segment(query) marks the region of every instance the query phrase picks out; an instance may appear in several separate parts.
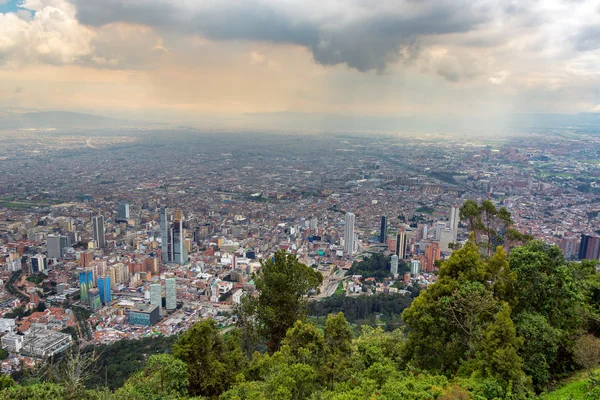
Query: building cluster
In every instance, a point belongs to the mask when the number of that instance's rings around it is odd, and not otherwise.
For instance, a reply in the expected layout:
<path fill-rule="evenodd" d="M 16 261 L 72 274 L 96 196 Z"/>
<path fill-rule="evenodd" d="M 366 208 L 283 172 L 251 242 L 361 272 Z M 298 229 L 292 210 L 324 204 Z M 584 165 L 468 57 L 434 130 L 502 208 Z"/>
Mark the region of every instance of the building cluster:
<path fill-rule="evenodd" d="M 232 323 L 231 308 L 255 292 L 254 273 L 260 271 L 262 261 L 281 249 L 297 255 L 300 261 L 320 271 L 325 277 L 318 297 L 332 296 L 353 262 L 375 251 L 391 255 L 390 273 L 400 282 L 425 285 L 434 281 L 438 262 L 451 254 L 453 245 L 469 238 L 458 208 L 466 199 L 489 200 L 510 210 L 516 229 L 547 242 L 558 244 L 569 259 L 598 259 L 600 199 L 597 182 L 600 172 L 592 150 L 599 140 L 592 136 L 572 139 L 534 134 L 500 143 L 449 137 L 392 137 L 370 138 L 345 135 L 298 140 L 296 135 L 244 135 L 206 134 L 200 138 L 178 130 L 166 138 L 155 132 L 128 132 L 128 137 L 98 137 L 94 148 L 75 145 L 77 135 L 25 136 L 30 140 L 22 152 L 13 152 L 10 146 L 0 147 L 7 173 L 0 175 L 0 279 L 5 284 L 0 293 L 0 310 L 4 316 L 17 310 L 16 331 L 40 310 L 83 308 L 89 311 L 87 342 L 106 343 L 124 338 L 181 332 L 200 318 L 213 317 L 224 327 Z M 363 293 L 360 282 L 348 276 L 345 287 L 352 293 Z M 382 282 L 377 290 L 400 290 Z M 407 276 L 399 270 L 403 264 L 411 265 Z"/>

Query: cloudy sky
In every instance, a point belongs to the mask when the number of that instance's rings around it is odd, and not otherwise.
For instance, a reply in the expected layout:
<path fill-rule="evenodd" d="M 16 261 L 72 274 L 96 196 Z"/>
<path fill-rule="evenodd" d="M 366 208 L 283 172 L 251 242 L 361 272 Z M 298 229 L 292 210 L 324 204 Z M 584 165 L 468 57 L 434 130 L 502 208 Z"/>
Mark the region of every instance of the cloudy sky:
<path fill-rule="evenodd" d="M 429 117 L 485 115 L 495 116 L 526 112 L 576 113 L 600 111 L 600 2 L 579 0 L 135 0 L 0 0 L 0 109 L 68 110 L 113 116 L 171 121 L 230 120 L 249 116 L 327 115 L 375 118 L 406 116 Z"/>

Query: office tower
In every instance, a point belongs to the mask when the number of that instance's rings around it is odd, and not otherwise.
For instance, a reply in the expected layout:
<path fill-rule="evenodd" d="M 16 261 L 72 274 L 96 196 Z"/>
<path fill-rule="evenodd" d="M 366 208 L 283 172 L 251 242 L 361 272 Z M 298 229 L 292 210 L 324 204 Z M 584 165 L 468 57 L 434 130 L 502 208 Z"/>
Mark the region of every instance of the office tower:
<path fill-rule="evenodd" d="M 103 304 L 107 304 L 111 302 L 111 277 L 109 276 L 103 276 L 98 278 L 98 288 L 100 296 L 100 299 Z"/>
<path fill-rule="evenodd" d="M 435 240 L 438 241 L 439 241 L 441 237 L 441 233 L 445 228 L 446 230 L 446 223 L 442 222 L 438 222 L 435 229 Z"/>
<path fill-rule="evenodd" d="M 412 277 L 417 277 L 420 273 L 421 266 L 421 262 L 418 260 L 412 260 L 411 263 L 410 268 L 410 272 Z"/>
<path fill-rule="evenodd" d="M 345 228 L 344 247 L 344 251 L 346 255 L 351 256 L 354 254 L 355 248 L 355 239 L 354 235 L 355 221 L 355 216 L 352 212 L 348 212 L 345 217 Z"/>
<path fill-rule="evenodd" d="M 445 229 L 441 230 L 440 235 L 439 244 L 440 242 L 440 250 L 445 253 L 448 253 L 452 251 L 449 247 L 450 243 L 454 243 L 455 233 L 455 232 L 450 229 Z"/>
<path fill-rule="evenodd" d="M 600 236 L 591 236 L 586 234 L 582 234 L 580 246 L 579 251 L 579 259 L 596 259 L 596 260 L 600 259 Z"/>
<path fill-rule="evenodd" d="M 435 242 L 427 243 L 426 252 L 426 261 L 425 272 L 433 272 L 435 269 L 435 261 L 439 260 L 441 259 L 441 255 L 439 243 Z"/>
<path fill-rule="evenodd" d="M 311 233 L 314 234 L 317 232 L 318 228 L 318 219 L 317 217 L 313 217 L 310 221 L 310 225 L 309 225 Z"/>
<path fill-rule="evenodd" d="M 166 264 L 170 261 L 169 258 L 169 231 L 167 215 L 167 208 L 164 206 L 160 206 L 160 216 L 161 236 L 162 262 Z"/>
<path fill-rule="evenodd" d="M 101 301 L 100 294 L 99 290 L 95 288 L 91 288 L 88 292 L 89 301 L 92 311 L 95 311 L 101 307 Z"/>
<path fill-rule="evenodd" d="M 62 254 L 61 242 L 60 237 L 59 235 L 48 235 L 47 240 L 47 252 L 48 258 L 58 259 L 61 258 Z"/>
<path fill-rule="evenodd" d="M 93 253 L 92 251 L 88 251 L 86 252 L 81 252 L 80 255 L 79 265 L 83 268 L 86 268 L 91 266 L 91 262 L 93 261 Z"/>
<path fill-rule="evenodd" d="M 399 260 L 398 256 L 394 254 L 394 255 L 391 256 L 391 265 L 390 272 L 395 278 L 398 274 L 398 266 Z"/>
<path fill-rule="evenodd" d="M 166 278 L 165 280 L 166 302 L 166 309 L 169 310 L 174 310 L 176 307 L 176 278 Z"/>
<path fill-rule="evenodd" d="M 41 254 L 39 254 L 31 258 L 31 270 L 32 274 L 37 274 L 42 272 L 47 269 L 47 257 Z"/>
<path fill-rule="evenodd" d="M 182 211 L 180 209 L 176 209 L 172 226 L 171 231 L 171 257 L 172 262 L 182 265 L 187 263 L 187 249 L 185 245 L 185 232 L 183 226 L 183 221 L 184 219 Z"/>
<path fill-rule="evenodd" d="M 106 248 L 104 221 L 104 216 L 100 215 L 92 217 L 92 223 L 93 237 L 97 244 L 98 248 Z"/>
<path fill-rule="evenodd" d="M 380 228 L 379 243 L 385 243 L 387 234 L 387 219 L 386 215 L 381 217 Z"/>
<path fill-rule="evenodd" d="M 159 315 L 162 315 L 162 286 L 160 283 L 150 284 L 150 304 L 154 306 L 158 306 L 159 308 Z"/>
<path fill-rule="evenodd" d="M 124 202 L 120 202 L 119 204 L 118 213 L 118 219 L 122 221 L 126 221 L 129 220 L 130 216 L 130 207 L 128 203 Z"/>
<path fill-rule="evenodd" d="M 449 228 L 453 231 L 453 239 L 455 242 L 457 235 L 458 231 L 458 227 L 460 220 L 460 208 L 457 206 L 453 206 L 451 209 L 450 216 L 449 221 L 450 219 L 450 224 Z"/>
<path fill-rule="evenodd" d="M 81 301 L 86 302 L 88 298 L 89 289 L 93 288 L 93 276 L 91 270 L 83 270 L 85 271 L 80 271 L 79 275 L 80 293 L 80 297 Z"/>
<path fill-rule="evenodd" d="M 399 259 L 404 259 L 406 254 L 407 236 L 405 231 L 401 231 L 397 233 L 396 242 L 396 252 L 395 252 Z"/>

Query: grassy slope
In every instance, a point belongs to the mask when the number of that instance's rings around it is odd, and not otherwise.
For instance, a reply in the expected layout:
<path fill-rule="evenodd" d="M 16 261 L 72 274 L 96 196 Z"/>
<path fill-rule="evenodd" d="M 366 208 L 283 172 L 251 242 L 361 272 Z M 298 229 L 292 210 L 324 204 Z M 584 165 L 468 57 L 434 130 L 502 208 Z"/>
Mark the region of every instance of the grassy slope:
<path fill-rule="evenodd" d="M 588 391 L 587 384 L 588 384 L 587 373 L 583 372 L 579 372 L 564 382 L 564 384 L 557 389 L 544 395 L 540 396 L 540 400 L 559 400 L 572 399 L 576 400 L 581 399 L 585 399 L 585 395 Z"/>

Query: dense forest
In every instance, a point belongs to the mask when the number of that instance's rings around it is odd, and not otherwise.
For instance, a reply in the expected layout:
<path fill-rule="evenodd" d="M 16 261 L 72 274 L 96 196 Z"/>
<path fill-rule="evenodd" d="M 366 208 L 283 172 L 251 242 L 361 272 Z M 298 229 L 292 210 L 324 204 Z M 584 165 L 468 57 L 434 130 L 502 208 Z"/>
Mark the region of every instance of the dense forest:
<path fill-rule="evenodd" d="M 411 304 L 393 306 L 385 303 L 390 299 L 372 297 L 370 311 L 376 306 L 391 313 L 407 306 L 402 313 L 403 326 L 388 333 L 380 327 L 362 326 L 357 336 L 343 313 L 330 313 L 322 328 L 309 322 L 309 310 L 320 315 L 342 308 L 352 317 L 367 316 L 367 309 L 359 309 L 351 300 L 336 298 L 322 304 L 309 304 L 305 295 L 320 285 L 322 277 L 311 268 L 299 263 L 294 255 L 278 252 L 273 259 L 263 261 L 261 271 L 254 276 L 260 295 L 245 298 L 238 310 L 238 328 L 222 336 L 213 320 L 201 321 L 177 338 L 167 353 L 153 355 L 116 390 L 105 387 L 89 390 L 85 384 L 96 372 L 94 362 L 86 362 L 87 354 L 69 356 L 34 371 L 17 384 L 7 377 L 0 378 L 0 399 L 217 399 L 230 400 L 253 399 L 329 399 L 333 400 L 392 399 L 504 399 L 509 400 L 534 399 L 551 390 L 558 381 L 578 371 L 588 377 L 578 399 L 600 399 L 600 338 L 600 275 L 594 262 L 566 262 L 559 248 L 539 241 L 527 240 L 507 253 L 501 244 L 491 251 L 485 238 L 483 247 L 473 237 L 441 265 L 437 281 L 419 294 Z"/>
<path fill-rule="evenodd" d="M 309 302 L 309 315 L 316 317 L 326 317 L 331 314 L 343 313 L 347 321 L 352 324 L 363 325 L 373 325 L 380 323 L 387 332 L 393 330 L 401 325 L 401 313 L 412 303 L 412 298 L 410 295 L 398 294 L 380 294 L 373 296 L 366 296 L 348 297 L 344 295 L 334 295 L 320 301 Z"/>

